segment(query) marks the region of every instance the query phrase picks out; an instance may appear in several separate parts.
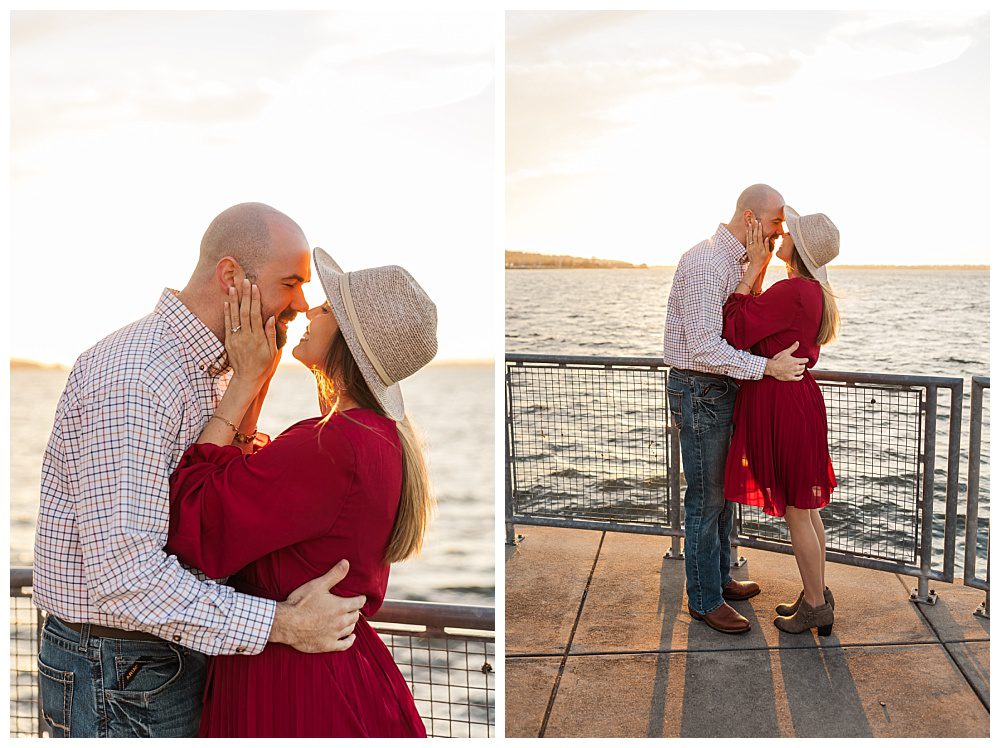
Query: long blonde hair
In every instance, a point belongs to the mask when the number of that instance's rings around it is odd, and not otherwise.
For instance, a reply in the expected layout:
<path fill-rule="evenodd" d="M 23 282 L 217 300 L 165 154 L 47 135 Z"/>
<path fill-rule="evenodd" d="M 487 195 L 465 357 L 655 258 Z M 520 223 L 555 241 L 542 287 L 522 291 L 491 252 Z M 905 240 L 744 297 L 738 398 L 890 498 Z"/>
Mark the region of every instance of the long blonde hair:
<path fill-rule="evenodd" d="M 393 529 L 384 554 L 384 561 L 388 564 L 403 560 L 420 552 L 434 504 L 422 442 L 407 415 L 397 426 L 402 458 L 402 489 Z M 317 381 L 321 406 L 326 413 L 323 424 L 338 413 L 338 403 L 341 396 L 347 396 L 361 407 L 373 410 L 386 417 L 385 411 L 371 392 L 340 330 L 338 330 L 332 342 L 322 369 L 316 367 L 312 369 Z M 338 415 L 358 423 L 343 412 Z"/>
<path fill-rule="evenodd" d="M 840 325 L 840 314 L 836 301 L 836 297 L 828 283 L 816 280 L 806 267 L 799 254 L 797 249 L 794 249 L 792 255 L 792 264 L 795 270 L 803 277 L 819 284 L 823 293 L 823 309 L 816 344 L 821 346 L 832 342 L 837 336 Z"/>

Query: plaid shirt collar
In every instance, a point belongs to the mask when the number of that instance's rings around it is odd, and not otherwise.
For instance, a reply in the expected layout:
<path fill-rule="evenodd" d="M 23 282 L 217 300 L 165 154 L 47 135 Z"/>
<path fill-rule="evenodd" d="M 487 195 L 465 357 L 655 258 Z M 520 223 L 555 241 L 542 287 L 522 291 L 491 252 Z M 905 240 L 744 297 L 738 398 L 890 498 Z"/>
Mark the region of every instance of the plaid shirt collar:
<path fill-rule="evenodd" d="M 716 233 L 713 238 L 713 243 L 718 247 L 726 251 L 727 254 L 731 256 L 733 260 L 743 265 L 748 264 L 749 259 L 746 248 L 733 236 L 724 223 L 720 223 Z"/>
<path fill-rule="evenodd" d="M 183 304 L 173 289 L 165 288 L 153 311 L 162 317 L 177 336 L 199 368 L 214 377 L 220 376 L 230 368 L 224 345 L 202 320 Z"/>

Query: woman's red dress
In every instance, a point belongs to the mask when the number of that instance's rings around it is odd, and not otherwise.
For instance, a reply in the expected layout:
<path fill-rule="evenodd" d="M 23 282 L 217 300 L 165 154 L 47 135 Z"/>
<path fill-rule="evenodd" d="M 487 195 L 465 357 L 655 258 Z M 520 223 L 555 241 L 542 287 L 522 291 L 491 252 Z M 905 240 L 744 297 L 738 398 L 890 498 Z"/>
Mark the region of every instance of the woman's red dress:
<path fill-rule="evenodd" d="M 823 308 L 822 289 L 814 280 L 792 278 L 776 283 L 758 297 L 732 293 L 724 307 L 723 336 L 733 347 L 770 358 L 798 340 L 799 346 L 793 356 L 809 358 L 801 381 L 785 382 L 766 376 L 756 381 L 741 381 L 733 416 L 734 431 L 727 460 L 724 491 L 726 500 L 760 507 L 769 515 L 784 516 L 786 505 L 807 510 L 821 508 L 829 503 L 831 491 L 837 484 L 828 450 L 826 407 L 819 387 L 809 371 L 817 362 L 821 346 L 816 344 Z"/>
<path fill-rule="evenodd" d="M 246 455 L 233 446 L 193 445 L 188 449 L 171 479 L 171 517 L 167 550 L 215 579 L 230 576 L 229 584 L 247 594 L 282 601 L 297 587 L 329 571 L 340 559 L 349 559 L 350 571 L 333 592 L 342 596 L 366 595 L 352 648 L 340 653 L 303 654 L 284 644 L 269 643 L 259 655 L 218 656 L 210 659 L 200 731 L 202 737 L 426 737 L 425 729 L 407 685 L 385 644 L 365 619 L 380 609 L 386 590 L 390 568 L 381 560 L 393 527 L 401 491 L 402 461 L 396 423 L 368 409 L 355 409 L 336 415 L 322 426 L 318 417 L 297 423 L 254 454 Z"/>

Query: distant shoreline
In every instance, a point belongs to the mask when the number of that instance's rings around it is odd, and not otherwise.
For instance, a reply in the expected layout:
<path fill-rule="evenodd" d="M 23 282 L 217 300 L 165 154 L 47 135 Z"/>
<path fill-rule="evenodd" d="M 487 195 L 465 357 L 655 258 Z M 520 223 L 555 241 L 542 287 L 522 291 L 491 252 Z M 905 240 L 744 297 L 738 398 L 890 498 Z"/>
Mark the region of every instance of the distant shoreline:
<path fill-rule="evenodd" d="M 646 264 L 637 265 L 623 261 L 597 258 L 583 258 L 567 255 L 548 255 L 539 253 L 510 250 L 505 250 L 505 269 L 649 269 Z"/>

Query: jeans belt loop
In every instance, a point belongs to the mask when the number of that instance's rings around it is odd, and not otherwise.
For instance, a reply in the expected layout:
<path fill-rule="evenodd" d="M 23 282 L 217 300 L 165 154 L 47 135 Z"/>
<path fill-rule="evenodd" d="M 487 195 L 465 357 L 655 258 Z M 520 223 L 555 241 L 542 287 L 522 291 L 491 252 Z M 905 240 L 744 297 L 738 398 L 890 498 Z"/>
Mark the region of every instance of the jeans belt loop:
<path fill-rule="evenodd" d="M 82 654 L 87 654 L 89 644 L 91 625 L 90 623 L 83 623 L 81 627 L 79 646 L 79 652 Z"/>

